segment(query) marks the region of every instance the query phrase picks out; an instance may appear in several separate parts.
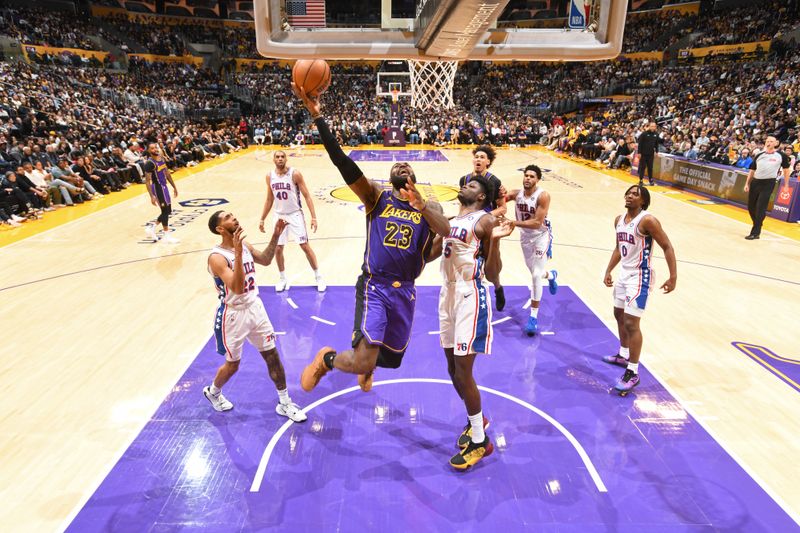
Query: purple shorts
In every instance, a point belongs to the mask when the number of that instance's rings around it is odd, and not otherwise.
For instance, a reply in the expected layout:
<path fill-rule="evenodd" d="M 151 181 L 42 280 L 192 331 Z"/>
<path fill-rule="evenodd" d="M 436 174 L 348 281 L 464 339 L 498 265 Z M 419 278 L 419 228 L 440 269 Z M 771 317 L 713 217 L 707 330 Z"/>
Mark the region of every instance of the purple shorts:
<path fill-rule="evenodd" d="M 357 345 L 362 336 L 369 344 L 382 346 L 394 352 L 401 353 L 405 351 L 409 342 L 416 301 L 416 291 L 414 282 L 379 279 L 363 273 L 358 279 L 356 286 L 356 301 L 353 336 L 353 348 Z"/>

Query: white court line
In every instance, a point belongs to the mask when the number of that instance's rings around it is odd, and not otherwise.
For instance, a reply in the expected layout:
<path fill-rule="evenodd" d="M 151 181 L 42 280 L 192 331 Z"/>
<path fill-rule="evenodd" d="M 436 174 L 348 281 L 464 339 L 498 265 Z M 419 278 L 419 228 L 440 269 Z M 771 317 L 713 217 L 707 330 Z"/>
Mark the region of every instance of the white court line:
<path fill-rule="evenodd" d="M 286 300 L 289 305 L 294 309 L 298 309 L 300 307 L 289 297 L 287 297 Z"/>
<path fill-rule="evenodd" d="M 585 450 L 578 441 L 567 429 L 551 416 L 527 402 L 503 392 L 483 386 L 478 386 L 479 390 L 507 399 L 524 407 L 535 413 L 547 421 L 566 437 L 578 453 L 587 469 L 599 492 L 604 493 L 608 491 Z M 282 425 L 271 438 L 263 454 L 249 491 L 256 492 L 260 490 L 270 457 L 278 441 L 293 423 L 290 419 Z M 434 383 L 452 386 L 451 382 L 447 380 L 430 378 L 403 378 L 373 382 L 373 386 L 407 383 Z M 335 392 L 316 401 L 304 408 L 302 412 L 307 414 L 316 407 L 328 401 L 348 393 L 360 390 L 359 385 Z"/>
<path fill-rule="evenodd" d="M 510 316 L 506 316 L 506 317 L 499 319 L 493 322 L 492 321 L 492 325 L 496 325 L 507 321 L 512 319 L 512 317 Z"/>
<path fill-rule="evenodd" d="M 531 302 L 529 298 L 523 306 L 522 309 L 526 309 L 530 308 L 531 304 Z"/>
<path fill-rule="evenodd" d="M 555 332 L 551 331 L 542 331 L 538 333 L 541 335 L 555 335 Z"/>
<path fill-rule="evenodd" d="M 709 416 L 703 419 L 693 413 L 690 406 L 703 403 L 698 401 L 688 402 L 684 402 L 681 398 L 652 368 L 648 366 L 647 369 L 665 390 L 698 422 L 709 435 L 766 493 L 790 518 L 800 525 L 800 514 L 796 513 L 776 492 L 757 475 L 753 472 L 751 468 L 726 446 L 725 444 L 717 435 L 706 423 L 717 418 L 713 416 Z M 585 301 L 584 301 L 576 291 L 575 296 L 597 317 L 601 316 Z M 603 321 L 607 328 L 614 336 L 618 338 L 617 334 L 609 324 Z"/>
<path fill-rule="evenodd" d="M 428 334 L 431 335 L 437 335 L 441 333 L 441 331 L 429 331 Z"/>
<path fill-rule="evenodd" d="M 310 318 L 319 322 L 329 325 L 336 325 L 336 323 L 321 318 L 314 315 L 313 314 Z"/>

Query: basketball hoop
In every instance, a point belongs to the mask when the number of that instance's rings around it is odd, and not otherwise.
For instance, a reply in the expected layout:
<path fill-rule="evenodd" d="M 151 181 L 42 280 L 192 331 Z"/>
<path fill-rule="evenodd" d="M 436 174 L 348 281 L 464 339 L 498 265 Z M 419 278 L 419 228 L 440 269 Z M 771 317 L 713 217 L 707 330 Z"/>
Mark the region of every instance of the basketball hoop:
<path fill-rule="evenodd" d="M 397 103 L 399 98 L 399 93 L 400 91 L 396 89 L 392 89 L 391 91 L 391 95 L 392 103 Z"/>
<path fill-rule="evenodd" d="M 411 88 L 411 103 L 412 107 L 423 110 L 428 109 L 442 108 L 449 109 L 454 107 L 453 92 L 455 74 L 458 67 L 458 61 L 429 61 L 409 59 Z"/>

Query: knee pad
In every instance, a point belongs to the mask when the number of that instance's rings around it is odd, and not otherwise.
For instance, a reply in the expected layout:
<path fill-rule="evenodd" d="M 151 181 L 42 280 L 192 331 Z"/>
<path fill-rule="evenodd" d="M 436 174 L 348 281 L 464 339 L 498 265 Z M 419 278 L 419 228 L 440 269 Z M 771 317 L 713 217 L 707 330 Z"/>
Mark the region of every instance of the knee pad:
<path fill-rule="evenodd" d="M 400 367 L 405 352 L 395 352 L 390 350 L 385 347 L 381 347 L 377 358 L 376 365 L 378 367 L 395 369 Z"/>

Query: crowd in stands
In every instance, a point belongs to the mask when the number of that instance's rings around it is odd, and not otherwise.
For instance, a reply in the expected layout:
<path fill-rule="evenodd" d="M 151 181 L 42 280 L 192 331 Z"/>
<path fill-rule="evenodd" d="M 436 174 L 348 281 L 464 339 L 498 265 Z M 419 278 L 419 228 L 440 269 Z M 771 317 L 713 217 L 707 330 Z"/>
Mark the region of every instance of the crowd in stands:
<path fill-rule="evenodd" d="M 98 35 L 98 30 L 91 18 L 79 17 L 72 13 L 58 12 L 32 8 L 21 8 L 12 10 L 4 10 L 0 15 L 0 33 L 18 38 L 22 44 L 27 44 L 93 50 L 99 49 L 95 43 L 88 39 L 87 35 Z"/>
<path fill-rule="evenodd" d="M 102 19 L 107 28 L 101 28 L 99 34 L 105 39 L 121 48 L 127 52 L 136 52 L 169 56 L 183 56 L 189 53 L 181 34 L 174 26 L 155 24 L 147 19 L 131 20 L 125 15 L 110 15 Z M 131 49 L 129 42 L 135 43 L 138 49 Z"/>
<path fill-rule="evenodd" d="M 684 28 L 693 26 L 697 16 L 684 14 L 677 11 L 668 11 L 661 13 L 634 16 L 627 18 L 623 41 L 623 53 L 646 52 L 663 50 L 675 42 L 687 32 Z M 661 39 L 665 36 L 671 36 L 666 42 Z"/>
<path fill-rule="evenodd" d="M 182 63 L 151 63 L 131 57 L 126 71 L 110 70 L 101 62 L 69 56 L 42 56 L 42 64 L 0 63 L 0 221 L 13 225 L 41 216 L 46 211 L 98 198 L 143 180 L 141 159 L 148 143 L 158 142 L 171 168 L 189 166 L 245 148 L 249 143 L 286 145 L 320 142 L 316 130 L 290 88 L 290 66 L 276 62 L 253 66 L 242 72 L 217 71 Z M 794 159 L 800 149 L 800 57 L 796 43 L 774 43 L 771 61 L 737 61 L 676 67 L 645 61 L 546 64 L 530 63 L 463 64 L 457 72 L 453 110 L 420 113 L 404 105 L 404 131 L 409 142 L 440 146 L 463 144 L 527 145 L 535 143 L 609 167 L 629 166 L 639 134 L 650 120 L 658 121 L 661 151 L 708 162 L 745 167 L 768 135 L 775 135 Z M 387 128 L 388 98 L 376 96 L 377 65 L 333 64 L 331 85 L 322 100 L 331 128 L 342 145 L 380 144 Z M 48 24 L 43 24 L 34 10 L 16 10 L 14 17 L 2 10 L 0 32 L 19 36 L 23 41 L 55 44 L 53 33 L 74 44 L 88 31 L 120 44 L 131 42 L 175 55 L 185 53 L 184 43 L 216 37 L 211 28 L 179 29 L 184 35 L 171 44 L 153 25 L 109 18 L 99 27 L 88 28 L 48 14 Z M 610 104 L 586 103 L 587 107 L 566 118 L 553 112 L 556 102 L 580 100 L 613 93 L 633 95 L 629 102 Z M 198 119 L 186 110 L 240 110 L 234 98 L 243 92 L 254 97 L 241 119 Z M 220 45 L 240 56 L 253 51 L 252 29 L 230 29 Z M 671 22 L 656 18 L 640 26 L 642 35 L 668 32 Z M 755 32 L 782 29 L 790 18 L 778 17 L 772 26 L 752 25 Z M 118 33 L 127 35 L 116 42 L 106 27 L 119 22 Z M 60 22 L 76 32 L 55 31 Z M 741 17 L 742 24 L 764 19 Z M 37 19 L 41 32 L 29 30 Z M 713 31 L 725 35 L 721 25 Z"/>
<path fill-rule="evenodd" d="M 702 31 L 703 35 L 693 43 L 693 47 L 701 47 L 770 40 L 778 33 L 792 28 L 798 24 L 797 0 L 767 0 L 758 2 L 750 2 L 746 5 L 722 13 L 717 11 L 700 16 L 695 27 L 697 31 Z"/>

